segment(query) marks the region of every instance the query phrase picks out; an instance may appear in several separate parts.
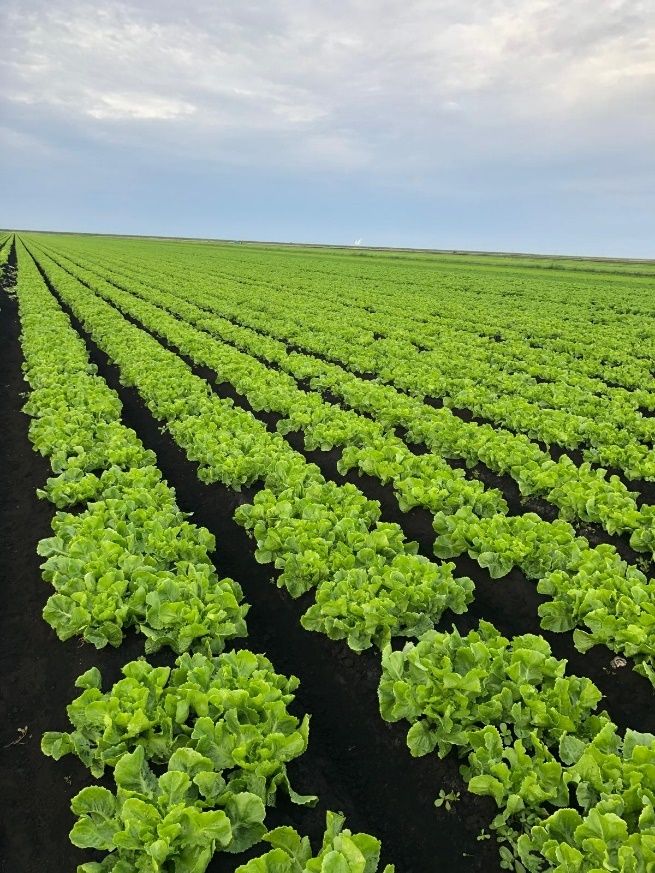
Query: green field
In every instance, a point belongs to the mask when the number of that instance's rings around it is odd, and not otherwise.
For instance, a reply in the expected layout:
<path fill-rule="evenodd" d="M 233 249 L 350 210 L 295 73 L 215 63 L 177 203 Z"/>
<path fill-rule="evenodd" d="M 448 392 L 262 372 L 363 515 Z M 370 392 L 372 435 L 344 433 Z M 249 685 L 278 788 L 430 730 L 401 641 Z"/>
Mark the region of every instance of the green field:
<path fill-rule="evenodd" d="M 655 525 L 655 262 L 310 247 L 7 232 L 0 235 L 6 344 L 20 342 L 25 398 L 12 386 L 17 425 L 31 419 L 23 442 L 49 461 L 50 478 L 31 468 L 52 530 L 39 535 L 44 644 L 52 660 L 39 682 L 57 684 L 58 670 L 83 672 L 77 687 L 22 694 L 16 714 L 30 724 L 30 706 L 51 720 L 40 751 L 20 772 L 42 767 L 45 791 L 65 774 L 79 791 L 71 815 L 48 825 L 62 846 L 69 826 L 74 847 L 105 851 L 102 862 L 69 846 L 61 857 L 84 873 L 240 871 L 244 873 L 391 873 L 431 873 L 438 870 L 654 873 L 655 865 Z M 26 599 L 10 632 L 22 640 L 33 617 Z M 30 581 L 35 551 L 28 537 L 22 547 Z M 32 486 L 18 482 L 26 501 L 36 500 Z M 344 812 L 354 837 L 331 812 Z"/>

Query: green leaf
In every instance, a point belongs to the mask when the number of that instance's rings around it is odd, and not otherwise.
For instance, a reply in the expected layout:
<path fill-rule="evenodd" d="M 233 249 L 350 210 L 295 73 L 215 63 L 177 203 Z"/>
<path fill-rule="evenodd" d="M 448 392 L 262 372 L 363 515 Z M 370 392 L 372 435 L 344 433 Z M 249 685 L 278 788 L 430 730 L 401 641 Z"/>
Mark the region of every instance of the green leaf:
<path fill-rule="evenodd" d="M 157 789 L 157 781 L 145 762 L 145 751 L 143 746 L 137 746 L 134 752 L 123 755 L 116 764 L 114 774 L 116 783 L 121 789 L 151 797 Z"/>
<path fill-rule="evenodd" d="M 473 794 L 493 796 L 498 806 L 502 806 L 503 799 L 506 795 L 506 790 L 504 785 L 497 779 L 490 775 L 478 775 L 471 778 L 468 783 L 468 790 Z"/>
<path fill-rule="evenodd" d="M 430 731 L 425 722 L 420 721 L 412 725 L 407 735 L 407 744 L 413 757 L 417 757 L 426 755 L 433 751 L 436 745 L 436 735 Z"/>
<path fill-rule="evenodd" d="M 75 752 L 75 747 L 70 734 L 58 732 L 45 732 L 41 741 L 41 749 L 44 755 L 49 756 L 57 760 L 66 755 Z"/>
<path fill-rule="evenodd" d="M 190 807 L 185 810 L 184 816 L 186 820 L 186 825 L 184 833 L 184 845 L 194 847 L 209 847 L 215 844 L 222 849 L 228 847 L 232 837 L 232 832 L 229 818 L 223 810 L 203 811 Z"/>
<path fill-rule="evenodd" d="M 113 849 L 115 845 L 114 838 L 120 826 L 115 818 L 116 802 L 112 793 L 106 789 L 98 786 L 91 786 L 84 789 L 75 796 L 71 803 L 71 810 L 80 817 L 73 827 L 70 836 L 71 842 L 80 848 Z"/>
<path fill-rule="evenodd" d="M 78 677 L 75 682 L 76 687 L 84 689 L 95 688 L 100 689 L 102 684 L 102 677 L 98 667 L 93 667 Z"/>
<path fill-rule="evenodd" d="M 228 851 L 236 853 L 246 850 L 259 841 L 267 831 L 263 823 L 265 818 L 265 808 L 261 799 L 255 795 L 247 792 L 242 792 L 230 797 L 224 807 L 226 813 L 230 821 L 232 832 L 232 841 L 228 847 Z"/>
<path fill-rule="evenodd" d="M 249 861 L 247 863 L 236 868 L 235 873 L 298 873 L 299 868 L 302 873 L 302 869 L 293 864 L 292 860 L 282 849 L 273 849 L 265 854 Z"/>
<path fill-rule="evenodd" d="M 110 818 L 114 815 L 116 807 L 116 801 L 114 796 L 109 790 L 99 786 L 91 786 L 84 789 L 75 796 L 71 802 L 71 809 L 77 815 L 94 814 L 106 818 Z"/>

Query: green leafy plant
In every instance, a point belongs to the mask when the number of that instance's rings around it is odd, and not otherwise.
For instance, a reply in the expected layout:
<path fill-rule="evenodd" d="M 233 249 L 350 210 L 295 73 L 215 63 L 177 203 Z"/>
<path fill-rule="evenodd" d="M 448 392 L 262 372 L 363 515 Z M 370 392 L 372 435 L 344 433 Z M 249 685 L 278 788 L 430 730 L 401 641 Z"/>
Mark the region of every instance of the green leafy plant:
<path fill-rule="evenodd" d="M 42 566 L 44 579 L 52 584 L 56 593 L 50 597 L 44 609 L 44 617 L 62 640 L 78 634 L 97 647 L 121 644 L 124 628 L 136 625 L 147 638 L 146 650 L 150 652 L 167 645 L 177 652 L 200 647 L 216 652 L 221 650 L 226 639 L 245 635 L 245 606 L 241 605 L 242 591 L 234 580 L 218 578 L 208 556 L 215 543 L 210 532 L 189 523 L 176 506 L 170 490 L 161 481 L 154 488 L 150 479 L 136 486 L 133 475 L 122 482 L 126 487 L 114 486 L 102 499 L 89 504 L 81 514 L 57 513 L 53 522 L 54 537 L 39 542 L 38 553 L 47 559 Z"/>
<path fill-rule="evenodd" d="M 104 861 L 82 864 L 78 869 L 79 873 L 119 873 L 173 870 L 177 873 L 203 873 L 216 850 L 238 853 L 258 842 L 266 831 L 264 823 L 265 808 L 260 798 L 247 792 L 233 792 L 226 785 L 221 775 L 214 771 L 211 760 L 190 749 L 180 749 L 173 754 L 163 775 L 156 777 L 146 764 L 143 746 L 121 757 L 115 767 L 116 792 L 97 786 L 85 787 L 72 801 L 71 808 L 78 817 L 70 836 L 74 846 L 109 851 Z"/>
<path fill-rule="evenodd" d="M 281 827 L 269 832 L 263 839 L 273 847 L 269 852 L 238 867 L 234 873 L 379 873 L 394 873 L 394 865 L 386 865 L 382 871 L 379 866 L 380 841 L 369 835 L 361 833 L 352 834 L 350 830 L 344 829 L 345 817 L 328 811 L 322 846 L 318 854 L 314 854 L 308 839 L 289 827 Z"/>
<path fill-rule="evenodd" d="M 274 805 L 277 791 L 281 789 L 296 803 L 313 805 L 317 798 L 298 794 L 290 787 L 285 764 L 304 753 L 308 740 L 309 720 L 307 716 L 301 721 L 287 711 L 299 680 L 278 675 L 264 656 L 242 650 L 223 654 L 214 659 L 201 654 L 179 656 L 174 667 L 153 667 L 144 659 L 131 662 L 121 669 L 124 676 L 106 692 L 101 691 L 101 673 L 94 667 L 78 679 L 76 684 L 84 691 L 68 708 L 68 715 L 75 729 L 71 732 L 47 732 L 42 738 L 42 751 L 57 759 L 67 754 L 76 754 L 95 776 L 101 776 L 106 766 L 115 767 L 124 754 L 141 747 L 146 760 L 164 764 L 181 748 L 189 748 L 210 759 L 214 768 L 222 773 L 227 784 L 235 790 L 252 792 L 268 805 Z"/>
<path fill-rule="evenodd" d="M 446 792 L 443 788 L 439 790 L 438 796 L 433 803 L 436 808 L 445 808 L 449 813 L 453 808 L 454 804 L 460 799 L 460 792 L 452 791 Z"/>

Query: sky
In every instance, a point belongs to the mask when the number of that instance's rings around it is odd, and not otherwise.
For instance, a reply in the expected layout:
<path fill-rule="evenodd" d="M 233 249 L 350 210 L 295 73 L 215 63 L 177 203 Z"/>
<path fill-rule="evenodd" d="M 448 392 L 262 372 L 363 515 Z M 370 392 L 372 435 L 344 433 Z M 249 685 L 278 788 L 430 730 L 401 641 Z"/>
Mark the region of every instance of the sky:
<path fill-rule="evenodd" d="M 2 17 L 5 42 L 0 60 L 0 227 L 54 230 L 310 242 L 655 258 L 655 2 L 648 0 L 280 0 L 156 0 L 91 3 L 74 0 L 4 0 Z"/>

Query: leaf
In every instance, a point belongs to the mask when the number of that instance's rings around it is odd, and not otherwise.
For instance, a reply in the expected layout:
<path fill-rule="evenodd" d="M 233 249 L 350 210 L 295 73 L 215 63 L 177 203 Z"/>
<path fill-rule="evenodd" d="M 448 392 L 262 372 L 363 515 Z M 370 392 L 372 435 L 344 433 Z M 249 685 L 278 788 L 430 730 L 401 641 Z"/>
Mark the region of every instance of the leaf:
<path fill-rule="evenodd" d="M 502 801 L 506 794 L 505 786 L 497 779 L 490 775 L 478 775 L 471 778 L 468 783 L 468 789 L 471 793 L 481 795 L 488 795 L 493 797 L 499 807 L 502 806 Z"/>
<path fill-rule="evenodd" d="M 159 786 L 162 796 L 168 806 L 172 806 L 186 801 L 191 784 L 191 780 L 188 774 L 177 770 L 173 770 L 163 774 L 159 779 Z"/>
<path fill-rule="evenodd" d="M 260 840 L 266 832 L 264 821 L 266 812 L 262 800 L 255 795 L 247 792 L 242 792 L 230 797 L 224 808 L 230 822 L 232 830 L 232 840 L 226 850 L 235 853 L 245 851 Z"/>
<path fill-rule="evenodd" d="M 433 751 L 436 745 L 436 735 L 428 729 L 426 722 L 418 721 L 409 730 L 407 736 L 407 744 L 413 757 L 417 757 L 426 755 Z"/>
<path fill-rule="evenodd" d="M 162 865 L 170 855 L 170 847 L 167 841 L 163 839 L 159 839 L 152 843 L 147 848 L 147 853 L 158 865 Z"/>
<path fill-rule="evenodd" d="M 99 786 L 91 786 L 84 789 L 75 796 L 71 802 L 71 809 L 77 815 L 94 814 L 106 818 L 110 818 L 114 815 L 116 807 L 116 800 L 113 794 L 109 790 Z"/>
<path fill-rule="evenodd" d="M 114 777 L 117 785 L 124 790 L 141 794 L 148 797 L 152 797 L 157 788 L 157 781 L 145 762 L 145 751 L 143 746 L 137 746 L 134 752 L 123 755 L 116 764 L 114 772 Z"/>
<path fill-rule="evenodd" d="M 324 857 L 321 864 L 320 873 L 352 873 L 357 868 L 352 868 L 348 861 L 340 852 L 334 851 L 329 851 Z"/>
<path fill-rule="evenodd" d="M 282 849 L 272 849 L 272 850 L 236 868 L 235 873 L 298 873 L 299 868 L 294 865 L 290 857 Z"/>
<path fill-rule="evenodd" d="M 543 827 L 547 830 L 550 837 L 561 843 L 567 843 L 574 847 L 576 843 L 576 830 L 582 822 L 582 818 L 576 810 L 570 809 L 563 809 L 557 811 L 545 821 Z"/>
<path fill-rule="evenodd" d="M 232 837 L 232 832 L 229 818 L 223 810 L 203 811 L 189 807 L 184 812 L 186 823 L 184 834 L 184 845 L 192 847 L 209 847 L 215 844 L 222 849 L 228 847 Z"/>
<path fill-rule="evenodd" d="M 71 830 L 70 837 L 72 843 L 80 848 L 113 849 L 115 845 L 114 838 L 120 826 L 114 816 L 116 807 L 116 801 L 114 795 L 106 789 L 98 786 L 91 786 L 84 789 L 75 796 L 71 803 L 71 810 L 80 817 Z"/>
<path fill-rule="evenodd" d="M 200 773 L 213 771 L 213 766 L 212 761 L 195 750 L 190 748 L 180 748 L 174 752 L 169 760 L 168 765 L 169 770 L 178 770 L 188 774 L 191 779 Z"/>
<path fill-rule="evenodd" d="M 625 733 L 623 744 L 623 755 L 626 760 L 632 759 L 635 749 L 640 746 L 650 748 L 655 746 L 655 735 L 650 733 L 639 732 L 632 729 L 628 728 Z"/>
<path fill-rule="evenodd" d="M 286 826 L 281 826 L 267 833 L 265 839 L 275 848 L 283 849 L 291 857 L 303 864 L 308 859 L 311 854 L 306 840 L 303 841 L 299 834 L 293 828 Z"/>
<path fill-rule="evenodd" d="M 78 677 L 75 682 L 75 686 L 82 689 L 96 688 L 100 690 L 102 683 L 102 677 L 98 667 L 93 667 Z"/>
<path fill-rule="evenodd" d="M 44 754 L 57 760 L 66 755 L 75 752 L 75 747 L 70 734 L 59 732 L 45 732 L 41 741 L 41 750 Z"/>
<path fill-rule="evenodd" d="M 559 748 L 559 757 L 566 765 L 571 765 L 577 762 L 584 751 L 586 747 L 586 743 L 578 738 L 574 736 L 566 734 L 560 739 Z"/>

